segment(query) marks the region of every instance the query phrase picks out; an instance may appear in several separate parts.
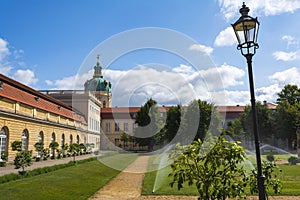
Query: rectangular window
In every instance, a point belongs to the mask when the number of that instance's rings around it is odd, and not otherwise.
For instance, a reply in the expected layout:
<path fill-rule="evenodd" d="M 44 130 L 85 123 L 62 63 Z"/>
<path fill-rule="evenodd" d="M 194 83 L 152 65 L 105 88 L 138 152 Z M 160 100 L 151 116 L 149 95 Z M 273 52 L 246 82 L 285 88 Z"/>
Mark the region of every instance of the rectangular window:
<path fill-rule="evenodd" d="M 124 131 L 128 131 L 128 123 L 124 123 Z"/>
<path fill-rule="evenodd" d="M 110 123 L 106 123 L 106 129 L 105 127 L 106 132 L 110 132 Z"/>
<path fill-rule="evenodd" d="M 115 123 L 115 132 L 119 132 L 119 123 Z"/>

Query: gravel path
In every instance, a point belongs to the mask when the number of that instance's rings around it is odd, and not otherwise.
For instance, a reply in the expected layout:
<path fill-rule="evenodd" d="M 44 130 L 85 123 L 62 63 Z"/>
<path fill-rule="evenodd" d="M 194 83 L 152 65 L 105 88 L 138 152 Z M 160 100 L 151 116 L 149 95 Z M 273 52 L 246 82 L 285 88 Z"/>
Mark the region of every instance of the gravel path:
<path fill-rule="evenodd" d="M 90 200 L 110 200 L 139 199 L 141 196 L 142 182 L 144 177 L 144 173 L 147 169 L 149 156 L 139 156 L 134 162 L 127 167 L 124 171 L 137 172 L 135 173 L 121 172 L 121 173 L 102 188 L 91 197 Z"/>

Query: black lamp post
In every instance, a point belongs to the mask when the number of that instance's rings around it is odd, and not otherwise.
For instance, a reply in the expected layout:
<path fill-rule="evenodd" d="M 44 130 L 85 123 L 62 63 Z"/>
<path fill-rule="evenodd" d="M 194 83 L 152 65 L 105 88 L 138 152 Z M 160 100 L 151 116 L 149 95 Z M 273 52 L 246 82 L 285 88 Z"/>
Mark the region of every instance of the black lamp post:
<path fill-rule="evenodd" d="M 250 9 L 243 3 L 242 7 L 240 10 L 241 16 L 232 26 L 236 35 L 238 42 L 237 50 L 241 50 L 241 54 L 247 59 L 249 79 L 250 89 L 251 100 L 253 125 L 253 129 L 255 141 L 256 156 L 257 164 L 257 176 L 259 195 L 259 200 L 265 200 L 266 198 L 265 188 L 264 181 L 264 177 L 262 173 L 262 168 L 260 151 L 259 138 L 257 119 L 256 101 L 255 98 L 254 87 L 252 67 L 252 58 L 259 46 L 257 43 L 257 37 L 258 33 L 259 25 L 257 18 L 253 18 L 247 14 Z"/>

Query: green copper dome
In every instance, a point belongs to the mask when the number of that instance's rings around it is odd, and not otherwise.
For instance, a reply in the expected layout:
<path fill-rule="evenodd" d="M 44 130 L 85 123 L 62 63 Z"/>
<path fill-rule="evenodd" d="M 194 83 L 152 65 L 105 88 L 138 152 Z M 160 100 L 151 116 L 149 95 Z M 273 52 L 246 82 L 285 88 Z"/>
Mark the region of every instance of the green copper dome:
<path fill-rule="evenodd" d="M 93 78 L 85 82 L 84 86 L 85 88 L 85 90 L 92 91 L 102 91 L 111 92 L 111 83 L 103 78 L 102 72 L 102 68 L 100 65 L 99 60 L 99 56 L 97 56 L 98 61 L 97 62 L 96 66 L 94 68 L 94 74 Z"/>

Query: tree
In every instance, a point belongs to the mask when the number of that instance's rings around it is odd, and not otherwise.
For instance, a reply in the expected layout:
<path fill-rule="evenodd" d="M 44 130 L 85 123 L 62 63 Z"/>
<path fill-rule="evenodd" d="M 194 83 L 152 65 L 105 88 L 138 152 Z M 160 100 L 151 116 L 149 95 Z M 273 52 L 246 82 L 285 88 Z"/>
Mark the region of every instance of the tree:
<path fill-rule="evenodd" d="M 169 176 L 174 177 L 170 184 L 172 188 L 176 184 L 179 191 L 182 188 L 184 183 L 187 182 L 189 186 L 195 185 L 199 194 L 199 199 L 224 199 L 229 198 L 242 197 L 245 193 L 244 189 L 246 185 L 247 181 L 246 173 L 240 165 L 245 159 L 246 155 L 244 149 L 235 142 L 227 142 L 224 137 L 217 138 L 212 138 L 204 144 L 199 138 L 190 145 L 186 146 L 181 146 L 177 145 L 177 150 L 170 154 L 170 159 L 175 161 L 171 166 L 172 171 Z"/>
<path fill-rule="evenodd" d="M 177 145 L 176 150 L 171 153 L 169 157 L 173 164 L 171 164 L 172 172 L 168 175 L 173 178 L 169 185 L 172 187 L 177 184 L 177 189 L 179 190 L 183 188 L 183 184 L 186 183 L 190 186 L 196 186 L 199 195 L 199 199 L 204 199 L 208 200 L 217 199 L 245 198 L 247 193 L 246 189 L 250 187 L 250 194 L 257 193 L 257 170 L 255 169 L 248 173 L 247 169 L 244 169 L 242 164 L 246 159 L 245 149 L 237 142 L 227 141 L 224 136 L 218 137 L 220 138 L 211 137 L 203 143 L 200 139 L 189 145 L 183 146 Z M 280 193 L 282 186 L 279 175 L 280 171 L 276 165 L 276 164 L 269 162 L 264 162 L 262 167 L 265 177 L 266 193 L 272 190 L 276 194 Z"/>
<path fill-rule="evenodd" d="M 296 134 L 297 130 L 300 126 L 300 112 L 296 106 L 293 106 L 286 101 L 280 103 L 277 107 L 276 117 L 275 122 L 276 120 L 276 128 L 277 136 L 280 138 L 289 140 L 288 141 L 288 145 L 290 149 L 293 149 L 293 142 L 296 142 L 297 138 Z"/>
<path fill-rule="evenodd" d="M 194 100 L 189 104 L 183 117 L 183 125 L 179 127 L 182 127 L 180 133 L 184 139 L 189 140 L 196 140 L 200 139 L 203 141 L 209 131 L 214 135 L 219 135 L 221 128 L 221 122 L 219 113 L 216 110 L 214 105 L 205 101 L 198 100 Z"/>
<path fill-rule="evenodd" d="M 124 132 L 123 132 L 120 139 L 123 143 L 123 147 L 125 150 L 125 147 L 129 139 L 127 134 Z"/>
<path fill-rule="evenodd" d="M 44 144 L 43 142 L 37 142 L 36 144 L 35 142 L 34 148 L 35 146 L 35 150 L 36 150 L 38 154 L 36 158 L 37 162 L 42 156 L 43 158 L 43 154 Z"/>
<path fill-rule="evenodd" d="M 30 166 L 32 163 L 32 151 L 19 151 L 16 155 L 15 159 L 14 160 L 14 164 L 16 169 L 22 168 L 22 172 L 21 170 L 20 174 L 25 175 L 26 171 L 25 172 L 25 167 Z"/>
<path fill-rule="evenodd" d="M 20 141 L 15 141 L 11 143 L 12 150 L 14 151 L 18 151 L 18 152 L 22 151 L 22 142 Z"/>
<path fill-rule="evenodd" d="M 148 146 L 148 151 L 152 151 L 154 146 L 157 141 L 159 141 L 159 136 L 161 135 L 157 134 L 161 131 L 162 127 L 162 119 L 158 110 L 157 106 L 157 102 L 152 99 L 149 99 L 140 109 L 137 113 L 135 121 L 138 125 L 138 127 L 134 129 L 134 135 L 136 143 L 137 143 L 141 146 Z"/>
<path fill-rule="evenodd" d="M 182 113 L 182 109 L 181 105 L 170 107 L 166 114 L 167 115 L 166 120 L 166 122 L 163 130 L 164 134 L 163 139 L 165 142 L 170 142 L 176 135 L 178 133 L 181 122 Z"/>
<path fill-rule="evenodd" d="M 273 136 L 275 135 L 274 124 L 274 117 L 270 109 L 265 105 L 260 102 L 256 102 L 258 129 L 259 135 L 261 140 L 267 140 Z M 247 106 L 244 111 L 241 115 L 240 120 L 241 118 L 241 123 L 245 132 L 246 139 L 250 141 L 254 139 L 253 129 L 253 125 L 252 110 L 251 106 Z"/>
<path fill-rule="evenodd" d="M 80 145 L 76 143 L 72 143 L 69 147 L 69 151 L 70 153 L 73 157 L 73 162 L 77 161 L 76 160 L 76 154 L 77 156 L 80 151 Z"/>
<path fill-rule="evenodd" d="M 278 93 L 278 96 L 277 103 L 281 104 L 279 103 L 286 101 L 291 105 L 295 105 L 297 102 L 299 105 L 300 101 L 300 87 L 299 89 L 297 85 L 293 85 L 290 84 L 286 85 L 285 85 L 281 92 Z"/>
<path fill-rule="evenodd" d="M 23 151 L 22 148 L 22 142 L 20 141 L 13 141 L 11 145 L 13 151 L 17 151 L 17 153 L 14 160 L 14 164 L 16 169 L 22 168 L 22 171 L 18 173 L 22 174 L 20 175 L 25 175 L 26 171 L 25 172 L 25 167 L 30 166 L 32 163 L 32 151 Z"/>
<path fill-rule="evenodd" d="M 58 149 L 59 145 L 56 141 L 54 141 L 49 144 L 49 148 L 50 148 L 52 153 L 51 158 L 52 159 L 56 158 L 55 157 L 55 151 Z"/>

